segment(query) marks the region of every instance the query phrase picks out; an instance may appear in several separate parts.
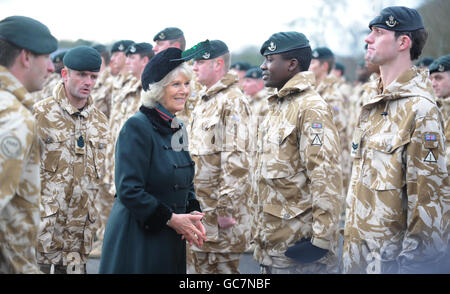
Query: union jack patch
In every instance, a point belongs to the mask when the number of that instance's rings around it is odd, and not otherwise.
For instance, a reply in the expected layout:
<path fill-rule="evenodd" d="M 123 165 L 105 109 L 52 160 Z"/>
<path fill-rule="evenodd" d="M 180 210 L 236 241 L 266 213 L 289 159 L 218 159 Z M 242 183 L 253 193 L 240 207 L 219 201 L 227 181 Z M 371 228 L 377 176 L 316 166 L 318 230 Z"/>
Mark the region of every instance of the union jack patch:
<path fill-rule="evenodd" d="M 320 123 L 312 123 L 312 128 L 319 129 L 323 128 L 322 127 L 322 124 Z"/>
<path fill-rule="evenodd" d="M 426 134 L 425 137 L 425 141 L 436 141 L 436 135 L 430 134 Z"/>

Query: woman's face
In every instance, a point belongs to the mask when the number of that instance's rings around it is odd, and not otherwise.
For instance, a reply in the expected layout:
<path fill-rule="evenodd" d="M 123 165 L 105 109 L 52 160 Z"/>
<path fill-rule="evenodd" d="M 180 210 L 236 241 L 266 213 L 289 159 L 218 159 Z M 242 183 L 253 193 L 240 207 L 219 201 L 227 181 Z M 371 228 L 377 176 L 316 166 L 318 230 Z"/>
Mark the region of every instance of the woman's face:
<path fill-rule="evenodd" d="M 184 105 L 186 101 L 190 94 L 190 80 L 182 74 L 180 73 L 166 86 L 164 91 L 164 95 L 160 101 L 161 105 L 167 109 L 171 114 L 175 114 L 175 113 L 184 109 Z"/>

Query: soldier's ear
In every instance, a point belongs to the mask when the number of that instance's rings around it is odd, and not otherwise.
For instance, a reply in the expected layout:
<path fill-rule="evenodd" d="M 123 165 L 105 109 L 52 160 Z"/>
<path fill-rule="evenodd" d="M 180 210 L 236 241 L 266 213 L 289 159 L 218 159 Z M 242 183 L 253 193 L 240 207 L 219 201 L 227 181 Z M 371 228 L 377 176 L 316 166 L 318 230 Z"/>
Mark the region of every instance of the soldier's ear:
<path fill-rule="evenodd" d="M 64 82 L 68 82 L 67 81 L 69 75 L 69 71 L 67 67 L 63 67 L 61 71 L 61 77 L 62 77 Z"/>
<path fill-rule="evenodd" d="M 299 64 L 297 59 L 295 58 L 291 58 L 289 61 L 288 69 L 290 72 L 294 72 L 295 71 L 299 68 Z"/>
<path fill-rule="evenodd" d="M 409 50 L 412 45 L 412 41 L 408 35 L 401 35 L 397 40 L 397 41 L 399 45 L 399 49 L 400 51 Z"/>

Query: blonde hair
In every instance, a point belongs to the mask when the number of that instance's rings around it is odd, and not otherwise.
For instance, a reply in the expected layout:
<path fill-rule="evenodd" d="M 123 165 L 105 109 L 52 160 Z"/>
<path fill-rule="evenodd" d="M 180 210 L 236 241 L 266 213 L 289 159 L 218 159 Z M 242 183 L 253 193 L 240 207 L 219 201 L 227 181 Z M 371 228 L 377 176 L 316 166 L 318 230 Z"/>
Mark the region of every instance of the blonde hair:
<path fill-rule="evenodd" d="M 151 108 L 155 106 L 157 102 L 158 102 L 163 98 L 165 89 L 176 77 L 180 74 L 184 75 L 187 79 L 192 80 L 193 76 L 193 72 L 190 66 L 185 63 L 178 66 L 166 75 L 163 79 L 158 82 L 149 85 L 149 90 L 141 92 L 141 103 L 146 107 Z M 192 88 L 192 82 L 191 84 L 191 90 Z"/>

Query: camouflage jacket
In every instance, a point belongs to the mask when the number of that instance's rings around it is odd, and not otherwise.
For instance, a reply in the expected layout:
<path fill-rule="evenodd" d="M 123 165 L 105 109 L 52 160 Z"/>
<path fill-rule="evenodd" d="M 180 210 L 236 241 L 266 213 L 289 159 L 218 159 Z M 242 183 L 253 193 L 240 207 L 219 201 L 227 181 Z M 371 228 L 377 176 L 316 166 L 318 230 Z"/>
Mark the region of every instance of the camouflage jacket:
<path fill-rule="evenodd" d="M 245 222 L 249 214 L 247 203 L 250 191 L 249 174 L 249 135 L 250 109 L 244 95 L 238 88 L 237 75 L 229 72 L 218 82 L 210 88 L 206 92 L 199 100 L 192 115 L 191 123 L 188 127 L 189 131 L 189 149 L 196 166 L 194 181 L 197 198 L 205 215 L 203 219 L 207 237 L 206 243 L 200 248 L 192 246 L 192 250 L 206 252 L 238 253 L 244 251 L 246 246 L 249 226 Z M 225 230 L 218 227 L 218 216 L 233 217 L 237 224 Z"/>
<path fill-rule="evenodd" d="M 109 127 L 113 144 L 108 145 L 106 161 L 106 176 L 104 180 L 109 185 L 109 194 L 114 196 L 116 192 L 114 183 L 115 149 L 116 141 L 119 135 L 120 130 L 127 120 L 138 111 L 141 104 L 141 96 L 142 86 L 141 81 L 131 76 L 128 79 L 122 87 L 120 91 L 116 91 L 113 100 L 109 122 Z"/>
<path fill-rule="evenodd" d="M 66 96 L 64 85 L 61 81 L 55 88 L 54 95 L 35 104 L 34 113 L 37 123 L 39 136 L 43 143 L 43 152 L 41 162 L 41 170 L 42 198 L 40 211 L 41 215 L 41 224 L 39 234 L 38 259 L 39 263 L 54 264 L 86 263 L 84 259 L 90 251 L 96 227 L 97 212 L 93 204 L 98 192 L 102 177 L 101 173 L 105 158 L 106 147 L 110 144 L 110 138 L 106 116 L 93 106 L 92 97 L 88 97 L 88 103 L 81 112 L 70 104 Z M 81 260 L 72 260 L 75 252 L 81 254 Z M 49 255 L 53 256 L 48 260 Z"/>
<path fill-rule="evenodd" d="M 31 108 L 34 102 L 33 98 L 13 75 L 4 67 L 0 65 L 0 273 L 40 273 L 37 264 L 36 257 L 37 237 L 39 226 L 39 212 L 40 190 L 39 166 L 40 154 L 35 120 L 31 112 Z"/>
<path fill-rule="evenodd" d="M 91 93 L 94 103 L 95 107 L 106 115 L 107 118 L 110 118 L 112 94 L 113 85 L 115 77 L 111 75 L 110 67 L 107 67 L 99 76 L 95 86 Z"/>
<path fill-rule="evenodd" d="M 269 111 L 259 129 L 258 140 L 258 153 L 256 163 L 257 194 L 256 231 L 254 238 L 255 246 L 254 257 L 258 263 L 282 268 L 294 265 L 294 261 L 284 255 L 288 247 L 304 238 L 310 238 L 313 245 L 330 251 L 320 262 L 327 264 L 337 263 L 336 253 L 338 244 L 338 223 L 342 205 L 342 176 L 339 162 L 341 150 L 340 143 L 331 108 L 314 90 L 314 75 L 310 72 L 301 72 L 296 75 L 276 94 L 269 98 Z"/>
<path fill-rule="evenodd" d="M 444 132 L 446 140 L 446 148 L 447 166 L 447 170 L 450 174 L 450 97 L 445 97 L 447 98 L 442 98 L 438 99 L 438 106 L 439 106 L 444 118 L 445 122 L 445 132 Z"/>
<path fill-rule="evenodd" d="M 413 67 L 400 76 L 381 92 L 381 79 L 374 85 L 377 95 L 371 97 L 363 107 L 352 142 L 353 168 L 349 192 L 346 201 L 346 221 L 344 235 L 343 264 L 343 272 L 348 273 L 373 272 L 392 273 L 399 272 L 418 272 L 430 270 L 429 266 L 440 259 L 447 245 L 444 236 L 448 230 L 448 211 L 450 194 L 444 147 L 445 146 L 442 117 L 437 107 L 427 71 Z"/>

